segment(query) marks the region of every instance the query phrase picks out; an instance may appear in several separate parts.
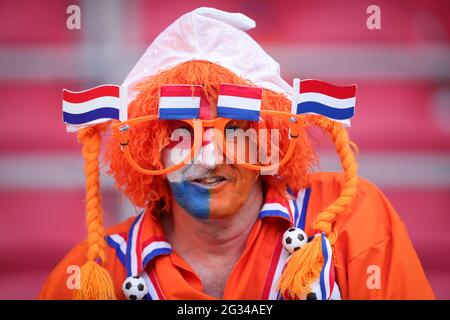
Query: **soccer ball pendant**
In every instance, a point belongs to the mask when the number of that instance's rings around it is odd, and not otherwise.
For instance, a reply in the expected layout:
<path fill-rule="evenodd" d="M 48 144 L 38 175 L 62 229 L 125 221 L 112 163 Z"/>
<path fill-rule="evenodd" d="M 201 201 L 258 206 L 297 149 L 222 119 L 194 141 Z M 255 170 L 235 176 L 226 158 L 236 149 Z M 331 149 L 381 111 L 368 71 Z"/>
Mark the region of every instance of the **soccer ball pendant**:
<path fill-rule="evenodd" d="M 302 229 L 298 228 L 290 228 L 284 233 L 282 242 L 285 249 L 290 253 L 292 253 L 297 250 L 301 248 L 308 242 L 308 238 L 306 234 Z"/>
<path fill-rule="evenodd" d="M 129 277 L 124 281 L 122 286 L 122 290 L 125 296 L 128 300 L 142 300 L 148 292 L 148 289 L 146 284 L 144 280 L 140 277 L 136 277 L 130 276 L 132 277 Z"/>

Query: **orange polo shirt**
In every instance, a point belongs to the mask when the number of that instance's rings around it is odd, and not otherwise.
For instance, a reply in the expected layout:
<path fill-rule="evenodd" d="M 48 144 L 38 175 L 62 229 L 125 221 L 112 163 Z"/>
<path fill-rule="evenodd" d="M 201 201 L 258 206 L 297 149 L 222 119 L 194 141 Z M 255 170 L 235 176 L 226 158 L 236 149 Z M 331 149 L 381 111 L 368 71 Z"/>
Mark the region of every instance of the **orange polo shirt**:
<path fill-rule="evenodd" d="M 339 232 L 339 237 L 333 249 L 335 277 L 342 299 L 433 299 L 434 295 L 402 221 L 392 206 L 378 188 L 363 179 L 359 179 L 356 197 L 349 212 L 336 217 L 335 227 Z M 314 235 L 311 225 L 320 211 L 337 199 L 344 183 L 342 175 L 331 173 L 317 173 L 312 176 L 310 185 L 296 195 L 281 198 L 269 190 L 265 196 L 265 202 L 247 240 L 244 251 L 231 272 L 224 291 L 223 299 L 279 299 L 276 285 L 288 256 L 281 242 L 283 233 L 292 226 L 300 227 L 310 236 Z M 108 230 L 107 262 L 105 267 L 111 275 L 118 299 L 125 299 L 121 289 L 123 281 L 130 275 L 139 275 L 145 280 L 149 289 L 146 299 L 212 299 L 202 291 L 202 282 L 189 265 L 171 247 L 165 238 L 160 222 L 149 212 L 144 212 Z M 66 271 L 70 265 L 82 265 L 86 262 L 87 242 L 82 242 L 69 252 L 48 277 L 40 294 L 39 299 L 72 299 L 72 290 L 68 289 L 66 283 L 69 276 Z M 373 279 L 378 276 L 379 281 Z"/>

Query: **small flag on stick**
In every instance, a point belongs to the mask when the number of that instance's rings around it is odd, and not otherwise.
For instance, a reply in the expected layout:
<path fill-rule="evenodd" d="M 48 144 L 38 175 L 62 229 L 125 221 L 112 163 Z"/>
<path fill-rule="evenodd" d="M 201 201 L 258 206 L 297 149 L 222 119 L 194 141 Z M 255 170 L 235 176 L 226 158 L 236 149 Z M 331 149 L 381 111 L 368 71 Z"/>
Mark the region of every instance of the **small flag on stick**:
<path fill-rule="evenodd" d="M 63 120 L 67 125 L 67 131 L 72 132 L 77 131 L 78 129 L 108 121 L 112 119 L 123 121 L 127 120 L 127 88 L 116 85 L 103 85 L 85 91 L 75 92 L 63 89 Z"/>
<path fill-rule="evenodd" d="M 239 120 L 259 121 L 260 112 L 262 95 L 262 88 L 256 87 L 238 85 L 228 84 L 221 84 L 220 86 L 217 107 L 217 112 L 219 117 L 234 119 Z"/>
<path fill-rule="evenodd" d="M 356 100 L 356 85 L 352 85 L 343 87 L 333 85 L 329 83 L 318 80 L 307 79 L 305 80 L 294 79 L 294 95 L 292 103 L 292 113 L 297 114 L 317 114 L 325 116 L 332 120 L 340 122 L 348 126 L 350 125 L 350 118 L 354 117 L 354 112 Z"/>

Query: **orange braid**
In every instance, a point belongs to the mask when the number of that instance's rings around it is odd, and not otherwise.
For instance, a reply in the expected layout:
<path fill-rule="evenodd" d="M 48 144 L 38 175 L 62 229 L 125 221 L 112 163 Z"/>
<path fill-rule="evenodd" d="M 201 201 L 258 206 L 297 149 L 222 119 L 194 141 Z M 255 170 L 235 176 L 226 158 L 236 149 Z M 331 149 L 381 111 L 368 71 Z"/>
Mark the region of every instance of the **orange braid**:
<path fill-rule="evenodd" d="M 100 136 L 100 129 L 93 127 L 82 129 L 78 132 L 78 139 L 82 144 L 82 152 L 85 164 L 84 168 L 86 180 L 86 213 L 88 252 L 87 255 L 87 262 L 81 268 L 81 288 L 74 291 L 73 299 L 78 300 L 95 300 L 116 299 L 114 291 L 114 287 L 110 276 L 107 270 L 100 265 L 106 262 L 105 248 L 106 244 L 104 237 L 104 232 L 101 203 L 99 173 L 99 157 L 101 137 Z"/>
<path fill-rule="evenodd" d="M 345 183 L 344 187 L 340 194 L 339 198 L 330 205 L 317 216 L 316 220 L 313 224 L 314 229 L 325 233 L 332 246 L 337 241 L 338 235 L 337 231 L 333 229 L 333 223 L 337 215 L 345 211 L 349 208 L 356 193 L 357 179 L 357 164 L 351 148 L 356 148 L 354 144 L 350 141 L 347 132 L 342 125 L 322 117 L 312 116 L 310 121 L 329 132 L 338 153 L 344 173 Z M 321 247 L 321 233 L 301 249 L 296 251 L 292 254 L 280 279 L 278 286 L 283 296 L 298 299 L 304 299 L 311 290 L 311 284 L 318 278 L 324 262 Z"/>
<path fill-rule="evenodd" d="M 315 222 L 313 224 L 313 228 L 326 233 L 331 245 L 335 243 L 338 237 L 337 231 L 332 229 L 332 225 L 337 215 L 345 211 L 350 206 L 355 195 L 358 178 L 357 173 L 357 164 L 351 148 L 356 148 L 354 144 L 350 142 L 347 132 L 341 124 L 325 119 L 326 121 L 315 118 L 312 121 L 329 131 L 337 152 L 339 156 L 344 173 L 345 184 L 338 199 L 318 215 Z"/>

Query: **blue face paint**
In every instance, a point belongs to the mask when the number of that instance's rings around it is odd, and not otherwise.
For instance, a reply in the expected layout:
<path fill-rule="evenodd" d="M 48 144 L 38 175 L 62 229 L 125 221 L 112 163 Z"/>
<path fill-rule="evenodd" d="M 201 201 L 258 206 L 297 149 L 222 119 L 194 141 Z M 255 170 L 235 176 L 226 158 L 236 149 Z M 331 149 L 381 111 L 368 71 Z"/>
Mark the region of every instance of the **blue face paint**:
<path fill-rule="evenodd" d="M 211 198 L 208 189 L 200 187 L 196 185 L 186 181 L 180 182 L 169 182 L 171 189 L 177 203 L 184 209 L 192 216 L 199 219 L 205 219 L 209 218 L 210 214 L 210 202 Z"/>

